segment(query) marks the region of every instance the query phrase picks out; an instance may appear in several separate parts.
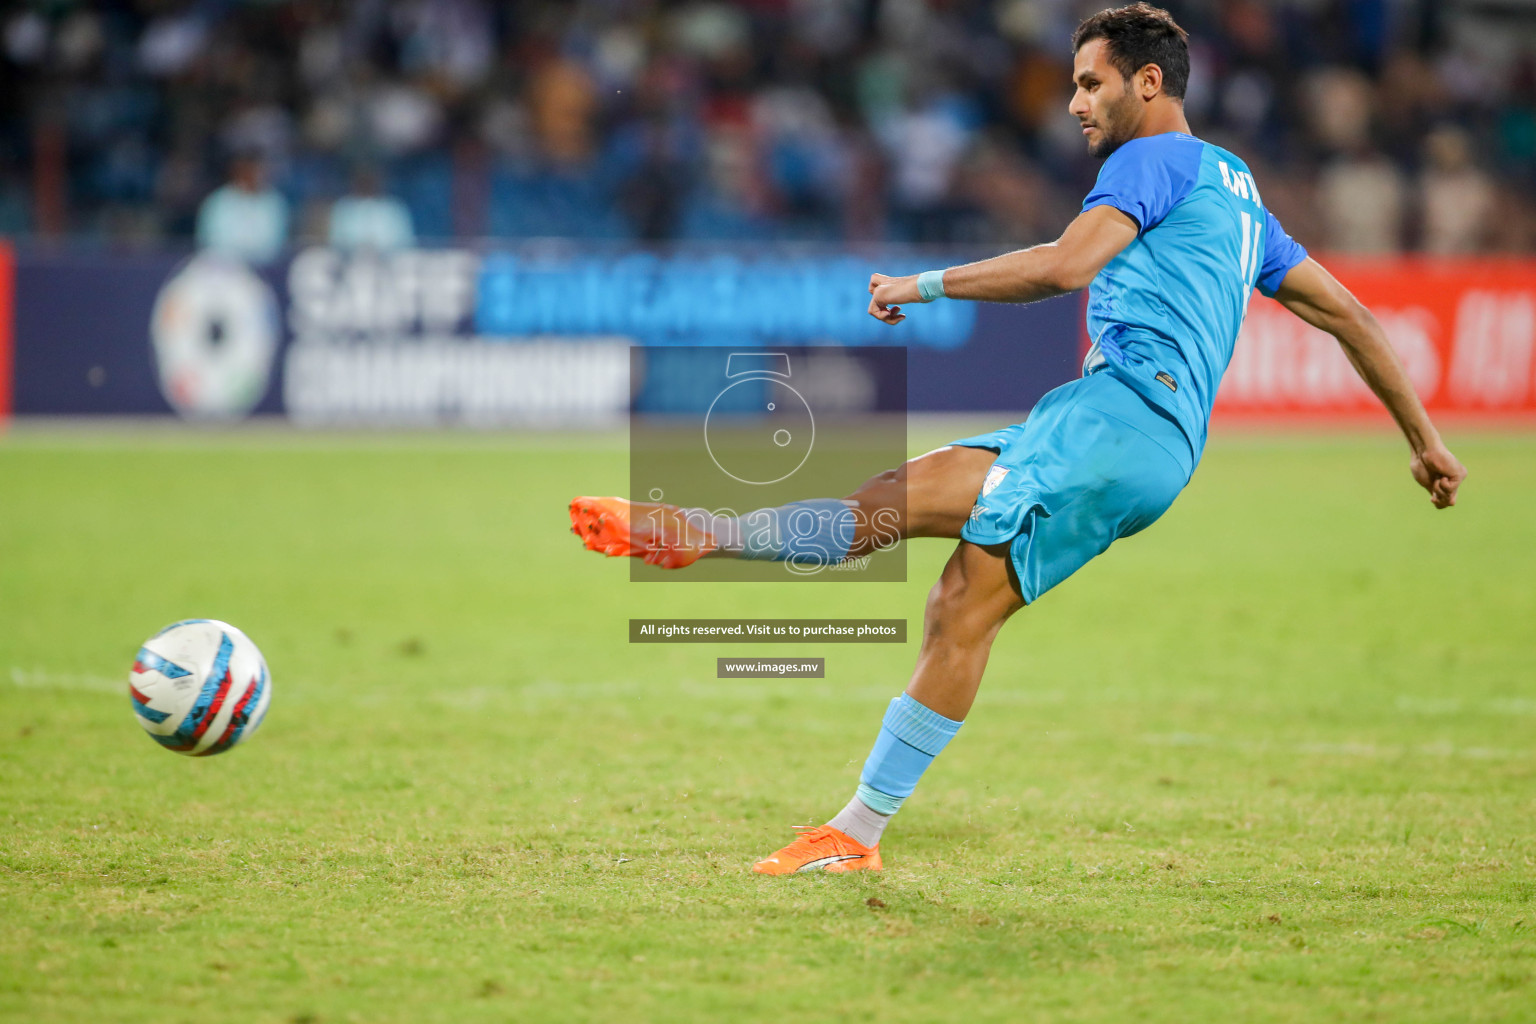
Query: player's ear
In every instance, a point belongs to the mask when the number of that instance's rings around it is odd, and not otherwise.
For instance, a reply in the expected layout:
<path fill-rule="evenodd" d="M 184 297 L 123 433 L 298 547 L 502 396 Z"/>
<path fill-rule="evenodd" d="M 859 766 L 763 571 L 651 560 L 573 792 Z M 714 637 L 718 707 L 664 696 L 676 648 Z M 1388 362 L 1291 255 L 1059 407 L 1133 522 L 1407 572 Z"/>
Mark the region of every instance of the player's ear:
<path fill-rule="evenodd" d="M 1137 73 L 1137 81 L 1138 91 L 1143 101 L 1148 101 L 1155 97 L 1162 87 L 1163 83 L 1163 73 L 1161 67 L 1154 63 L 1147 63 Z"/>

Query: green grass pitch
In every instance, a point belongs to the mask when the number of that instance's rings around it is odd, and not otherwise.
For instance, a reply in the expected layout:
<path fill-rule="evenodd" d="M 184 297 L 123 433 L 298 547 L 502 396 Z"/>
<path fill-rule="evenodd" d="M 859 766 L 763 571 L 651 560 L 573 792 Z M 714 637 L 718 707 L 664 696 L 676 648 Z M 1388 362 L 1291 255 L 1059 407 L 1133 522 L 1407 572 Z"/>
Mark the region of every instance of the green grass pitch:
<path fill-rule="evenodd" d="M 1217 438 L 1188 491 L 1159 525 L 1116 548 L 1005 627 L 972 718 L 887 833 L 883 874 L 760 879 L 748 865 L 847 800 L 887 700 L 903 687 L 917 646 L 627 646 L 629 616 L 907 617 L 916 633 L 925 592 L 952 545 L 914 542 L 907 584 L 641 586 L 566 534 L 564 504 L 575 493 L 621 493 L 627 470 L 621 437 L 595 436 L 365 436 L 18 429 L 0 440 L 0 1021 L 201 1022 L 787 1020 L 893 1021 L 1536 1020 L 1536 436 L 1452 436 L 1472 474 L 1459 508 L 1437 514 L 1409 479 L 1402 443 L 1382 437 Z M 160 750 L 134 723 L 124 685 L 138 642 L 162 625 L 192 615 L 233 621 L 260 643 L 274 672 L 275 700 L 259 735 L 229 755 L 198 761 Z M 716 680 L 716 656 L 824 654 L 826 680 Z M 914 450 L 943 438 L 919 424 Z"/>

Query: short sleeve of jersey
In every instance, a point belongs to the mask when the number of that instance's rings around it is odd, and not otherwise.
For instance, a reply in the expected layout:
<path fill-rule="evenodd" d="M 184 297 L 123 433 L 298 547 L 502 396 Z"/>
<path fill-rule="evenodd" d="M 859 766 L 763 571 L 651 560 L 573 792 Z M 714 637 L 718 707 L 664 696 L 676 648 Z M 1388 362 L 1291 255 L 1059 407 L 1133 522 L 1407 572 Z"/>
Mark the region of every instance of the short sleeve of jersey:
<path fill-rule="evenodd" d="M 1192 136 L 1172 133 L 1129 141 L 1107 159 L 1092 190 L 1083 202 L 1082 211 L 1107 204 L 1129 215 L 1137 224 L 1140 235 L 1159 224 L 1177 204 L 1189 195 L 1198 180 L 1203 144 Z"/>
<path fill-rule="evenodd" d="M 1265 243 L 1264 256 L 1256 286 L 1264 296 L 1272 297 L 1281 285 L 1288 272 L 1308 257 L 1307 251 L 1287 234 L 1273 215 L 1266 208 L 1264 233 Z"/>

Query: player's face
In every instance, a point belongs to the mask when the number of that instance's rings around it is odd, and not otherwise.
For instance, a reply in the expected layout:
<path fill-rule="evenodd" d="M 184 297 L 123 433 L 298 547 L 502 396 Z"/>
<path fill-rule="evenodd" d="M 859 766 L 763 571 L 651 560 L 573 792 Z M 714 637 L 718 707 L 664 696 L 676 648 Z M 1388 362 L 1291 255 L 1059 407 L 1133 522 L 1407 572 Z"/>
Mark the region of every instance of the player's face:
<path fill-rule="evenodd" d="M 1074 81 L 1076 88 L 1069 110 L 1081 123 L 1090 155 L 1096 158 L 1106 158 L 1124 143 L 1135 136 L 1143 111 L 1143 105 L 1121 73 L 1108 60 L 1105 39 L 1094 39 L 1082 46 L 1076 54 L 1074 64 Z"/>

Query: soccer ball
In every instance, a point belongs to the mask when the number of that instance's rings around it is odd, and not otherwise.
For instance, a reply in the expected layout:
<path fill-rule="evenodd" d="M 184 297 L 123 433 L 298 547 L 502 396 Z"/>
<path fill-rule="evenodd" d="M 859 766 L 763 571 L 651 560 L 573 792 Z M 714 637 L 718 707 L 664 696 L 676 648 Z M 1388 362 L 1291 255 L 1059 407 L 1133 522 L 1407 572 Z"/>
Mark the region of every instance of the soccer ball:
<path fill-rule="evenodd" d="M 272 689 L 267 666 L 257 646 L 239 629 L 218 620 L 195 619 L 174 623 L 148 639 L 138 653 L 130 675 L 130 695 L 136 718 L 151 738 L 168 749 L 193 757 L 224 753 L 256 732 L 270 704 Z"/>

